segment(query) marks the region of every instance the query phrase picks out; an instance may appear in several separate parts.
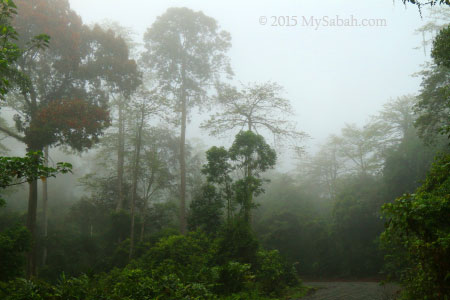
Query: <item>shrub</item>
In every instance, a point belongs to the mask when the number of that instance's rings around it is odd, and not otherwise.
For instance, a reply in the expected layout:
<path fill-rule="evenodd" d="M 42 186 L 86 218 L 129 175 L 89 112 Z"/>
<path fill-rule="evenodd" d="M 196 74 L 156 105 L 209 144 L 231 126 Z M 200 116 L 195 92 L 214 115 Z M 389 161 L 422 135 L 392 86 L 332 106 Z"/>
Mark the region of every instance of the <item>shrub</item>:
<path fill-rule="evenodd" d="M 4 231 L 0 232 L 0 281 L 5 281 L 13 279 L 15 277 L 22 275 L 23 266 L 25 265 L 24 256 L 24 252 L 28 250 L 30 245 L 30 235 L 28 231 L 24 226 L 17 225 Z"/>
<path fill-rule="evenodd" d="M 175 235 L 162 239 L 144 255 L 138 264 L 142 266 L 142 268 L 152 270 L 162 276 L 164 275 L 175 274 L 184 282 L 208 282 L 210 277 L 209 270 L 211 266 L 212 257 L 215 255 L 211 246 L 211 241 L 202 232 L 192 232 L 185 236 L 179 235 Z"/>
<path fill-rule="evenodd" d="M 388 262 L 404 268 L 397 274 L 405 287 L 405 296 L 410 299 L 443 299 L 450 298 L 450 170 L 450 155 L 446 154 L 439 157 L 433 165 L 423 185 L 417 189 L 416 194 L 405 195 L 397 199 L 391 204 L 387 204 L 383 206 L 384 215 L 389 219 L 381 239 L 385 248 L 388 252 Z"/>
<path fill-rule="evenodd" d="M 222 229 L 216 242 L 217 252 L 216 264 L 223 265 L 230 261 L 234 261 L 242 263 L 247 263 L 253 265 L 257 262 L 257 252 L 259 248 L 259 244 L 249 225 L 244 221 L 239 219 L 228 224 Z"/>
<path fill-rule="evenodd" d="M 258 253 L 258 263 L 256 273 L 256 279 L 261 285 L 262 290 L 266 293 L 279 295 L 287 286 L 293 286 L 299 284 L 299 281 L 294 267 L 287 264 L 280 255 L 277 250 L 267 251 L 261 249 Z"/>
<path fill-rule="evenodd" d="M 243 264 L 236 262 L 231 261 L 220 267 L 215 267 L 215 271 L 218 272 L 218 284 L 216 287 L 216 291 L 223 294 L 228 294 L 240 292 L 244 289 L 253 278 L 253 276 L 250 271 L 251 266 L 248 264 Z"/>
<path fill-rule="evenodd" d="M 18 278 L 8 282 L 0 282 L 0 298 L 4 300 L 45 300 L 49 299 L 52 295 L 52 288 L 48 285 L 42 282 L 27 280 L 22 278 Z"/>

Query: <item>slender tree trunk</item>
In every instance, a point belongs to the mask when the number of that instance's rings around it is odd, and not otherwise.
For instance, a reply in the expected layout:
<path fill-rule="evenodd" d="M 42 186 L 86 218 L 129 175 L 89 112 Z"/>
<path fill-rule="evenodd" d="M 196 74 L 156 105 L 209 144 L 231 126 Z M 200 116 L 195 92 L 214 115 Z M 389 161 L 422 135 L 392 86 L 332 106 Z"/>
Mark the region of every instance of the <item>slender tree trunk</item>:
<path fill-rule="evenodd" d="M 145 215 L 147 210 L 149 199 L 150 198 L 152 194 L 151 189 L 153 185 L 155 173 L 155 169 L 153 168 L 152 168 L 150 181 L 145 192 L 143 207 L 141 213 L 142 220 L 141 221 L 141 225 L 140 242 L 142 242 L 144 237 L 145 225 Z"/>
<path fill-rule="evenodd" d="M 37 207 L 38 199 L 38 190 L 37 179 L 29 183 L 28 207 L 27 216 L 27 229 L 29 230 L 31 237 L 31 246 L 29 251 L 27 255 L 27 279 L 37 275 L 37 255 L 36 236 L 37 232 L 36 227 Z M 33 120 L 37 109 L 37 100 L 36 93 L 32 86 L 30 89 L 30 105 L 29 107 L 31 118 L 30 124 L 33 124 Z M 42 151 L 42 146 L 31 143 L 27 145 L 27 152 L 31 152 Z M 35 163 L 38 164 L 36 157 L 34 157 Z"/>
<path fill-rule="evenodd" d="M 35 180 L 29 183 L 28 209 L 27 216 L 27 229 L 29 230 L 31 237 L 31 246 L 29 251 L 27 255 L 27 277 L 30 278 L 36 275 L 37 266 L 36 262 L 37 262 L 36 234 L 36 224 L 38 187 L 37 180 Z M 28 147 L 28 152 L 36 151 L 32 147 Z"/>
<path fill-rule="evenodd" d="M 225 189 L 227 200 L 227 223 L 229 224 L 231 220 L 231 204 L 230 187 L 228 182 L 226 182 L 225 185 Z"/>
<path fill-rule="evenodd" d="M 119 102 L 119 117 L 118 124 L 119 128 L 118 143 L 118 153 L 117 151 L 118 159 L 117 174 L 118 180 L 117 185 L 118 183 L 118 197 L 119 197 L 116 208 L 116 213 L 123 209 L 124 196 L 123 195 L 123 182 L 124 160 L 124 127 L 123 108 L 123 104 Z"/>
<path fill-rule="evenodd" d="M 148 201 L 149 200 L 145 199 L 143 208 L 141 214 L 141 225 L 140 238 L 140 242 L 143 242 L 145 227 L 145 214 L 148 202 Z"/>
<path fill-rule="evenodd" d="M 180 177 L 181 175 L 180 182 L 180 230 L 182 234 L 185 234 L 187 230 L 186 217 L 186 175 L 186 159 L 185 155 L 186 135 L 186 122 L 187 118 L 186 105 L 186 100 L 185 97 L 182 101 L 182 120 L 181 129 L 180 152 Z"/>
<path fill-rule="evenodd" d="M 135 161 L 133 171 L 132 187 L 131 208 L 131 223 L 130 244 L 129 259 L 131 260 L 134 250 L 134 242 L 135 220 L 135 204 L 137 196 L 137 184 L 138 172 L 140 156 L 141 144 L 142 134 L 142 130 L 145 116 L 144 109 L 142 107 L 140 124 L 138 126 L 137 139 L 136 144 L 135 157 Z"/>
<path fill-rule="evenodd" d="M 144 215 L 141 222 L 140 240 L 141 243 L 143 241 L 145 226 L 145 222 Z"/>
<path fill-rule="evenodd" d="M 44 245 L 43 250 L 42 265 L 44 266 L 46 265 L 47 255 L 47 247 L 46 242 L 47 244 L 48 230 L 48 186 L 47 179 L 46 179 L 42 181 L 42 183 L 43 211 L 43 229 Z M 44 164 L 47 168 L 48 164 L 49 148 L 48 146 L 44 148 Z"/>
<path fill-rule="evenodd" d="M 182 73 L 182 77 L 181 100 L 181 125 L 180 148 L 180 210 L 180 230 L 181 234 L 185 235 L 187 231 L 186 212 L 186 157 L 185 153 L 186 139 L 187 113 L 187 98 L 185 86 L 185 71 L 183 66 Z"/>
<path fill-rule="evenodd" d="M 253 193 L 249 188 L 247 185 L 248 200 L 247 207 L 245 213 L 245 220 L 249 226 L 251 225 L 252 221 L 252 216 L 251 211 L 253 200 Z M 247 178 L 250 178 L 252 175 L 252 170 L 250 165 L 248 165 L 247 168 Z M 248 126 L 248 131 L 252 131 L 252 121 L 253 120 L 249 119 Z M 251 158 L 249 157 L 247 159 L 249 163 L 251 160 Z"/>

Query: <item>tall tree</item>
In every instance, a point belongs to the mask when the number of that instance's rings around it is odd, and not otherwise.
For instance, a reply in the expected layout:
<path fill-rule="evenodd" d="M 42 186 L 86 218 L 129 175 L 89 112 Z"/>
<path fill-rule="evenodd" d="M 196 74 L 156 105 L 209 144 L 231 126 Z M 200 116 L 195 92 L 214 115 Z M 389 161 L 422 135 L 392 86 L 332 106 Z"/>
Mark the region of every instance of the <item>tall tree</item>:
<path fill-rule="evenodd" d="M 385 143 L 397 144 L 401 142 L 407 135 L 414 131 L 414 123 L 415 119 L 413 107 L 417 102 L 417 97 L 410 95 L 405 95 L 391 100 L 383 105 L 383 109 L 378 114 L 372 118 L 372 123 L 377 124 L 385 137 Z"/>
<path fill-rule="evenodd" d="M 172 102 L 172 106 L 178 117 L 177 123 L 181 125 L 180 139 L 180 229 L 182 233 L 186 233 L 186 148 L 186 127 L 190 108 L 202 105 L 208 100 L 208 89 L 212 82 L 219 80 L 224 73 L 231 75 L 231 69 L 226 54 L 231 45 L 229 32 L 221 31 L 216 21 L 200 12 L 196 12 L 186 8 L 169 8 L 163 15 L 159 16 L 152 26 L 148 29 L 144 36 L 145 47 L 146 51 L 142 54 L 142 60 L 149 70 L 155 74 L 159 81 L 159 88 Z"/>
<path fill-rule="evenodd" d="M 132 171 L 132 179 L 131 202 L 131 221 L 130 244 L 129 259 L 132 258 L 134 250 L 135 228 L 135 214 L 138 182 L 140 170 L 143 130 L 147 122 L 149 117 L 153 116 L 160 112 L 160 108 L 163 102 L 150 92 L 142 92 L 135 101 L 135 133 L 136 135 L 135 140 L 134 155 Z"/>
<path fill-rule="evenodd" d="M 143 131 L 143 146 L 142 163 L 140 166 L 140 180 L 142 204 L 140 215 L 141 215 L 141 224 L 140 241 L 142 242 L 144 238 L 145 228 L 149 210 L 149 205 L 152 200 L 163 197 L 168 194 L 167 191 L 173 185 L 175 177 L 176 161 L 172 158 L 176 158 L 177 148 L 177 144 L 172 141 L 177 139 L 172 131 L 164 128 L 151 128 Z"/>
<path fill-rule="evenodd" d="M 47 179 L 43 179 L 42 182 L 42 197 L 43 205 L 42 203 L 43 219 L 43 233 L 44 243 L 42 261 L 42 265 L 44 266 L 46 265 L 47 257 L 47 248 L 46 241 L 48 237 L 48 183 Z M 49 154 L 49 148 L 47 145 L 44 149 L 44 164 L 47 168 L 48 166 Z"/>
<path fill-rule="evenodd" d="M 320 150 L 310 159 L 300 164 L 299 168 L 304 168 L 304 176 L 307 177 L 314 182 L 319 183 L 322 188 L 320 190 L 324 192 L 326 197 L 334 200 L 336 196 L 337 181 L 339 176 L 340 175 L 345 172 L 345 159 L 339 154 L 340 141 L 339 137 L 333 135 L 328 138 L 325 144 L 321 146 Z"/>
<path fill-rule="evenodd" d="M 268 131 L 272 136 L 276 144 L 288 138 L 296 147 L 299 141 L 306 137 L 306 134 L 297 130 L 295 122 L 288 119 L 294 115 L 292 107 L 288 100 L 282 97 L 283 89 L 279 84 L 272 82 L 259 83 L 244 85 L 240 91 L 233 86 L 223 85 L 218 87 L 218 95 L 217 99 L 221 109 L 207 121 L 202 124 L 202 128 L 209 130 L 212 135 L 220 136 L 236 130 L 247 130 L 262 134 Z"/>
<path fill-rule="evenodd" d="M 418 101 L 415 107 L 415 112 L 417 116 L 415 123 L 419 136 L 424 139 L 424 141 L 430 144 L 435 142 L 438 135 L 441 134 L 448 134 L 450 130 L 448 130 L 450 122 L 448 112 L 450 105 L 450 68 L 448 68 L 443 65 L 440 66 L 430 65 L 428 69 L 422 71 L 422 87 L 421 92 L 418 97 Z"/>
<path fill-rule="evenodd" d="M 241 219 L 246 225 L 250 225 L 251 215 L 251 210 L 256 207 L 253 198 L 263 192 L 262 185 L 264 181 L 261 177 L 261 173 L 269 169 L 273 168 L 276 162 L 276 152 L 267 144 L 262 136 L 250 131 L 242 131 L 237 134 L 233 143 L 228 151 L 222 147 L 213 147 L 207 151 L 207 158 L 208 162 L 204 166 L 202 171 L 207 177 L 207 184 L 204 184 L 200 192 L 191 204 L 192 211 L 191 212 L 190 225 L 194 228 L 201 228 L 210 233 L 219 227 L 220 223 L 221 211 L 224 203 L 226 201 L 228 226 L 232 224 L 231 220 L 235 202 L 240 206 L 240 215 Z M 252 173 L 247 171 L 252 169 Z"/>
<path fill-rule="evenodd" d="M 16 29 L 13 26 L 11 21 L 16 13 L 16 6 L 13 1 L 3 0 L 0 3 L 0 50 L 0 72 L 1 76 L 0 81 L 0 99 L 4 101 L 5 94 L 7 94 L 12 85 L 11 80 L 17 72 L 17 70 L 14 66 L 14 62 L 19 58 L 22 53 L 21 50 L 15 42 L 18 37 Z"/>
<path fill-rule="evenodd" d="M 230 160 L 228 151 L 223 147 L 212 147 L 206 152 L 207 164 L 203 166 L 202 173 L 206 175 L 209 185 L 216 185 L 218 192 L 214 191 L 215 193 L 220 195 L 222 199 L 226 200 L 227 221 L 230 222 L 233 215 L 234 206 L 232 186 L 232 173 L 233 169 Z M 205 187 L 202 191 L 203 194 L 213 194 L 211 187 Z"/>
<path fill-rule="evenodd" d="M 235 162 L 237 168 L 243 172 L 244 176 L 242 179 L 236 181 L 234 184 L 236 195 L 236 199 L 243 209 L 243 215 L 244 221 L 250 224 L 251 218 L 251 209 L 255 207 L 253 198 L 262 192 L 262 181 L 259 174 L 273 167 L 276 162 L 276 152 L 266 143 L 264 138 L 260 135 L 256 134 L 251 131 L 242 131 L 236 135 L 235 141 L 229 150 L 229 156 L 231 160 Z"/>
<path fill-rule="evenodd" d="M 142 74 L 134 65 L 129 63 L 131 60 L 128 58 L 135 56 L 137 45 L 133 38 L 133 31 L 115 22 L 104 22 L 101 27 L 107 29 L 111 34 L 106 37 L 120 38 L 126 46 L 122 45 L 115 45 L 113 39 L 109 43 L 109 48 L 110 54 L 104 56 L 102 63 L 105 66 L 116 66 L 120 69 L 124 70 L 129 69 L 127 76 L 122 76 L 123 73 L 117 72 L 118 70 L 114 68 L 109 70 L 112 77 L 115 76 L 115 80 L 111 80 L 107 90 L 112 99 L 110 105 L 113 121 L 117 118 L 117 124 L 112 123 L 114 128 L 117 128 L 118 132 L 116 143 L 117 143 L 117 178 L 118 198 L 116 206 L 116 212 L 122 211 L 124 204 L 124 175 L 125 137 L 126 125 L 125 115 L 131 101 L 131 97 L 141 83 Z"/>
<path fill-rule="evenodd" d="M 384 144 L 384 136 L 378 124 L 369 124 L 360 129 L 355 125 L 346 124 L 346 125 L 342 130 L 341 136 L 337 137 L 336 140 L 338 144 L 338 154 L 347 160 L 346 167 L 349 171 L 361 174 L 368 174 L 377 172 L 381 167 L 382 163 L 380 155 L 383 150 Z"/>
<path fill-rule="evenodd" d="M 450 69 L 450 24 L 442 29 L 436 37 L 433 42 L 433 48 L 431 54 L 434 60 L 437 65 L 442 65 Z"/>
<path fill-rule="evenodd" d="M 223 85 L 218 87 L 218 95 L 217 100 L 221 106 L 221 110 L 211 117 L 209 120 L 202 124 L 202 128 L 209 130 L 212 135 L 220 136 L 230 132 L 230 131 L 245 130 L 259 134 L 267 133 L 271 134 L 275 145 L 281 145 L 279 144 L 287 139 L 298 153 L 303 149 L 299 146 L 299 142 L 306 137 L 306 134 L 296 129 L 296 123 L 288 119 L 294 115 L 293 109 L 288 100 L 282 97 L 283 88 L 275 82 L 266 82 L 261 84 L 254 84 L 244 85 L 240 91 L 233 86 Z M 248 164 L 246 172 L 247 178 L 253 178 L 252 173 L 252 164 Z M 250 203 L 252 202 L 253 193 L 249 193 Z M 250 218 L 250 210 L 248 209 L 248 218 Z M 248 156 L 247 161 L 252 159 Z"/>
<path fill-rule="evenodd" d="M 448 116 L 448 111 L 450 104 L 450 69 L 448 57 L 449 39 L 450 31 L 449 29 L 448 18 L 450 14 L 450 9 L 442 9 L 434 13 L 437 17 L 429 22 L 429 26 L 422 29 L 424 31 L 433 31 L 435 36 L 431 53 L 434 62 L 426 64 L 424 70 L 419 73 L 422 77 L 422 88 L 418 97 L 418 101 L 415 106 L 415 112 L 417 116 L 415 123 L 419 135 L 426 143 L 431 144 L 435 143 L 439 134 L 450 134 L 450 122 Z"/>
<path fill-rule="evenodd" d="M 26 47 L 41 31 L 52 36 L 52 42 L 46 52 L 37 47 L 18 58 L 15 67 L 30 78 L 26 89 L 21 89 L 8 98 L 8 105 L 17 111 L 14 118 L 19 134 L 15 134 L 0 126 L 0 130 L 25 144 L 28 151 L 41 151 L 45 146 L 56 145 L 66 145 L 76 150 L 83 150 L 91 147 L 109 124 L 109 115 L 107 107 L 108 97 L 104 90 L 105 86 L 114 81 L 121 75 L 125 75 L 137 65 L 132 61 L 127 61 L 130 68 L 116 68 L 116 61 L 122 61 L 123 57 L 113 59 L 110 50 L 113 43 L 127 46 L 119 39 L 111 36 L 112 32 L 106 32 L 97 27 L 91 29 L 83 25 L 81 19 L 70 7 L 68 1 L 45 0 L 36 2 L 32 1 L 17 0 L 18 13 L 14 23 L 20 38 L 18 42 L 19 47 Z M 34 242 L 36 233 L 37 184 L 36 180 L 29 183 L 29 200 L 27 226 Z M 36 274 L 36 247 L 34 243 L 28 258 L 28 276 Z M 105 61 L 112 63 L 112 65 L 105 65 Z M 115 72 L 108 72 L 112 68 Z"/>

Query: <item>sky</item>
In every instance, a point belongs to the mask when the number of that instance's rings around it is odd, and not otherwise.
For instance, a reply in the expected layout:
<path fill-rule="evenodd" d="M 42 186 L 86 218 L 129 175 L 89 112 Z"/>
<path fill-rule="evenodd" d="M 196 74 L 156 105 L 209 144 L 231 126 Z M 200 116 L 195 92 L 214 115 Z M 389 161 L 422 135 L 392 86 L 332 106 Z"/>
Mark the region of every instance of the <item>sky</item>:
<path fill-rule="evenodd" d="M 422 43 L 422 36 L 415 34 L 415 30 L 426 22 L 426 18 L 422 19 L 417 8 L 411 5 L 405 7 L 400 0 L 347 0 L 343 1 L 329 0 L 274 0 L 270 1 L 200 0 L 179 1 L 163 0 L 69 0 L 72 8 L 82 17 L 84 23 L 90 24 L 114 21 L 133 30 L 137 41 L 141 42 L 147 28 L 170 7 L 185 7 L 201 11 L 217 20 L 221 29 L 230 32 L 232 39 L 232 47 L 229 52 L 236 83 L 273 81 L 284 87 L 284 97 L 290 100 L 296 114 L 294 119 L 298 124 L 298 128 L 311 137 L 303 143 L 308 153 L 314 153 L 330 134 L 338 134 L 345 123 L 355 123 L 362 126 L 390 99 L 407 94 L 414 94 L 419 91 L 421 79 L 411 75 L 421 70 L 421 66 L 428 58 L 421 49 L 415 49 Z M 193 112 L 187 133 L 188 139 L 195 144 L 203 145 L 204 150 L 213 145 L 229 146 L 233 140 L 233 134 L 221 140 L 208 136 L 207 132 L 199 130 L 199 124 L 209 116 L 208 112 L 199 113 Z M 293 166 L 290 156 L 282 154 L 278 166 L 283 171 Z M 331 26 L 333 21 L 337 25 L 353 22 L 380 23 L 380 26 Z M 10 149 L 24 151 L 24 147 L 9 139 Z"/>
<path fill-rule="evenodd" d="M 426 59 L 423 52 L 414 48 L 420 45 L 422 37 L 413 32 L 425 22 L 414 5 L 404 6 L 401 1 L 383 0 L 308 1 L 296 0 L 260 1 L 207 1 L 193 0 L 187 1 L 145 0 L 70 0 L 72 8 L 89 24 L 106 20 L 113 20 L 136 31 L 136 37 L 139 41 L 148 27 L 170 7 L 188 7 L 194 10 L 201 10 L 207 15 L 216 19 L 222 29 L 231 33 L 232 47 L 229 53 L 236 81 L 245 83 L 271 81 L 277 82 L 285 88 L 285 97 L 290 100 L 295 110 L 298 127 L 312 137 L 307 142 L 312 149 L 330 134 L 339 132 L 346 123 L 364 124 L 373 115 L 390 99 L 403 95 L 417 93 L 420 87 L 420 78 L 412 77 L 413 73 L 418 72 Z M 206 133 L 198 130 L 198 119 L 195 115 L 188 129 L 188 137 L 205 139 Z M 333 21 L 338 25 L 339 19 L 343 22 L 352 18 L 358 22 L 375 23 L 380 20 L 380 26 L 331 26 Z M 316 22 L 321 19 L 321 26 L 309 26 L 312 16 Z M 287 19 L 291 25 L 295 24 L 295 16 L 298 24 L 294 26 L 286 26 Z"/>

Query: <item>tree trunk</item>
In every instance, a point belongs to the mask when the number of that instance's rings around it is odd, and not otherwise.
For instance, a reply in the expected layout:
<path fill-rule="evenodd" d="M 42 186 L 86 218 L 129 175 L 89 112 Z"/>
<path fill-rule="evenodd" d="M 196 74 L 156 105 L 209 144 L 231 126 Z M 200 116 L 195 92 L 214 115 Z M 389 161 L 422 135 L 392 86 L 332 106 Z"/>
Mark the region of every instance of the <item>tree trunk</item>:
<path fill-rule="evenodd" d="M 43 193 L 42 191 L 43 207 L 43 229 L 44 245 L 43 250 L 42 265 L 44 266 L 46 265 L 47 253 L 47 247 L 46 242 L 47 244 L 48 230 L 48 192 L 47 179 L 46 179 L 42 181 L 42 185 Z M 49 149 L 48 146 L 44 148 L 44 164 L 47 168 L 48 164 Z"/>
<path fill-rule="evenodd" d="M 155 169 L 153 168 L 152 168 L 150 181 L 149 182 L 146 190 L 144 194 L 144 200 L 143 207 L 141 213 L 142 220 L 141 221 L 141 225 L 140 242 L 142 242 L 144 237 L 145 225 L 145 216 L 147 209 L 149 200 L 152 194 L 151 189 L 153 185 L 155 173 Z"/>
<path fill-rule="evenodd" d="M 245 213 L 245 220 L 249 226 L 251 226 L 252 220 L 252 216 L 251 211 L 253 200 L 253 193 L 249 188 L 247 184 L 247 192 L 248 200 L 247 207 Z M 247 168 L 247 178 L 250 178 L 252 175 L 252 170 L 250 165 L 248 165 Z M 253 126 L 252 121 L 253 120 L 249 119 L 248 126 L 248 131 L 252 132 Z M 251 160 L 250 156 L 249 158 L 248 156 L 247 161 L 250 162 Z"/>
<path fill-rule="evenodd" d="M 185 153 L 186 139 L 187 113 L 187 103 L 186 80 L 186 73 L 185 68 L 183 63 L 181 74 L 182 78 L 181 93 L 181 125 L 180 148 L 180 230 L 181 234 L 185 235 L 187 231 L 186 212 L 186 157 Z"/>
<path fill-rule="evenodd" d="M 145 213 L 147 206 L 147 198 L 144 203 L 144 206 L 141 215 L 141 225 L 140 238 L 140 242 L 143 242 L 145 227 Z"/>
<path fill-rule="evenodd" d="M 123 193 L 123 182 L 124 160 L 124 127 L 123 108 L 123 104 L 119 102 L 119 117 L 118 124 L 119 128 L 118 141 L 118 153 L 117 151 L 118 159 L 117 174 L 118 180 L 117 185 L 118 183 L 118 200 L 116 208 L 116 213 L 123 209 L 123 204 L 124 200 Z"/>
<path fill-rule="evenodd" d="M 187 233 L 186 214 L 185 208 L 186 204 L 186 161 L 185 152 L 186 134 L 187 112 L 187 104 L 186 93 L 183 87 L 182 94 L 182 112 L 180 146 L 180 177 L 181 175 L 180 182 L 180 231 L 183 235 Z"/>
<path fill-rule="evenodd" d="M 36 261 L 37 256 L 36 241 L 36 224 L 38 187 L 37 184 L 37 179 L 29 183 L 28 209 L 27 216 L 27 229 L 29 230 L 31 237 L 31 246 L 29 251 L 27 255 L 27 278 L 30 278 L 36 275 L 37 266 Z M 28 149 L 29 152 L 36 151 L 31 146 Z"/>
<path fill-rule="evenodd" d="M 27 254 L 27 279 L 37 275 L 37 263 L 36 228 L 37 207 L 38 199 L 38 189 L 37 180 L 33 180 L 32 182 L 29 182 L 28 209 L 27 214 L 27 229 L 29 230 L 31 238 L 31 245 L 30 249 Z M 31 86 L 30 91 L 30 124 L 33 124 L 33 120 L 37 109 L 37 102 L 36 93 Z M 34 144 L 35 143 L 31 142 L 27 144 L 27 152 L 31 152 L 42 151 L 43 146 Z M 39 164 L 35 156 L 34 158 L 36 165 Z"/>
<path fill-rule="evenodd" d="M 138 126 L 137 139 L 136 143 L 135 156 L 135 161 L 133 171 L 132 187 L 131 206 L 131 225 L 130 242 L 130 246 L 129 259 L 131 260 L 134 250 L 134 242 L 135 220 L 135 204 L 137 196 L 137 186 L 138 172 L 140 156 L 141 144 L 142 134 L 142 130 L 145 116 L 144 109 L 142 107 L 140 124 Z"/>

